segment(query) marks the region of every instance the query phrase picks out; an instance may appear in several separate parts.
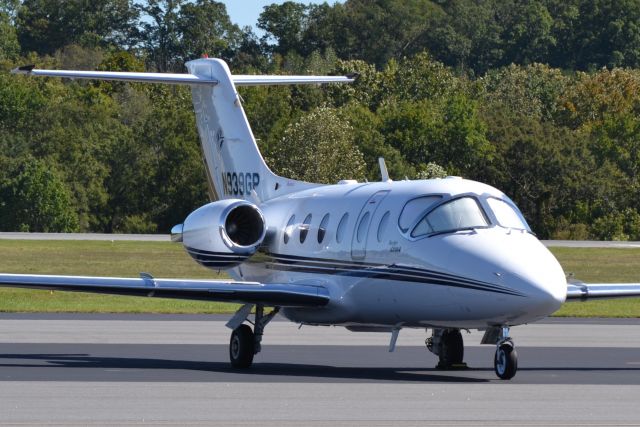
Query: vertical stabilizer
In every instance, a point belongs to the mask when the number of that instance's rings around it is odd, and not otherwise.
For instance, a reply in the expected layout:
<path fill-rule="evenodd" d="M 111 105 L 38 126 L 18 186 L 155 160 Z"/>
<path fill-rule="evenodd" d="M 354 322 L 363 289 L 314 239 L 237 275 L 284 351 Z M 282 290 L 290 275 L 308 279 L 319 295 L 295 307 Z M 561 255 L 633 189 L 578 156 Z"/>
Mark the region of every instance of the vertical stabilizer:
<path fill-rule="evenodd" d="M 187 62 L 188 74 L 124 72 L 35 69 L 33 65 L 19 67 L 12 70 L 14 74 L 82 79 L 171 84 L 191 86 L 198 129 L 201 140 L 210 189 L 214 199 L 235 198 L 264 201 L 283 195 L 321 185 L 302 182 L 280 177 L 271 172 L 260 153 L 241 104 L 241 100 L 236 90 L 236 85 L 272 85 L 346 83 L 353 82 L 357 76 L 288 76 L 232 75 L 224 60 L 204 58 Z"/>
<path fill-rule="evenodd" d="M 253 200 L 252 189 L 261 201 L 306 188 L 313 185 L 279 177 L 270 170 L 261 155 L 245 114 L 230 71 L 226 63 L 219 59 L 204 59 L 192 60 L 186 64 L 190 74 L 204 79 L 217 80 L 217 85 L 192 85 L 192 94 L 198 129 L 202 144 L 209 182 L 216 199 L 235 198 Z"/>

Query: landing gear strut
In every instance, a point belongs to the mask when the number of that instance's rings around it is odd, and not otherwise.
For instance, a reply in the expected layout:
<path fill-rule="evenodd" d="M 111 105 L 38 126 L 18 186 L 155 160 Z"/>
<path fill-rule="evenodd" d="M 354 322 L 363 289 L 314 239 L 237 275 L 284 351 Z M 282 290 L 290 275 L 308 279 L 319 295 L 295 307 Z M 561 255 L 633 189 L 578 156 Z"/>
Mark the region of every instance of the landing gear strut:
<path fill-rule="evenodd" d="M 435 354 L 439 357 L 438 369 L 455 369 L 466 368 L 466 364 L 463 362 L 464 356 L 464 347 L 462 335 L 459 329 L 437 329 L 433 329 L 432 336 L 428 338 L 425 342 L 429 351 Z"/>
<path fill-rule="evenodd" d="M 494 359 L 494 369 L 496 374 L 500 379 L 507 380 L 513 378 L 517 371 L 517 353 L 513 341 L 509 336 L 509 327 L 503 327 L 501 330 L 500 338 L 498 342 Z"/>
<path fill-rule="evenodd" d="M 230 360 L 232 367 L 242 369 L 249 368 L 252 364 L 254 356 L 261 351 L 261 342 L 265 326 L 271 321 L 279 311 L 279 307 L 275 307 L 272 311 L 265 315 L 263 305 L 256 305 L 255 312 L 254 329 L 252 330 L 250 326 L 243 323 L 233 329 L 230 340 L 229 351 Z M 240 308 L 234 317 L 229 323 L 235 322 L 239 319 L 241 323 L 247 318 L 251 307 L 245 306 Z"/>

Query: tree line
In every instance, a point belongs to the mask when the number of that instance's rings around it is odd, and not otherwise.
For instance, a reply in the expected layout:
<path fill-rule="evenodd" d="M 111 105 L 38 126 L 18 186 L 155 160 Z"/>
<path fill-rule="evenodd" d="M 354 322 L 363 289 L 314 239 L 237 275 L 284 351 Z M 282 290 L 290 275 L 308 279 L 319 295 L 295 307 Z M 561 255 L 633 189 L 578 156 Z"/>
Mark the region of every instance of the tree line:
<path fill-rule="evenodd" d="M 8 75 L 10 68 L 30 62 L 44 68 L 184 72 L 184 62 L 205 54 L 226 59 L 234 73 L 326 74 L 360 73 L 355 84 L 317 87 L 241 87 L 244 107 L 268 164 L 277 172 L 294 178 L 330 183 L 346 178 L 378 180 L 377 157 L 384 156 L 392 179 L 439 177 L 450 174 L 486 182 L 504 191 L 518 204 L 535 232 L 543 238 L 640 239 L 640 89 L 640 0 L 485 0 L 350 0 L 334 4 L 306 5 L 294 2 L 265 6 L 257 25 L 263 35 L 232 23 L 223 4 L 210 0 L 93 0 L 0 0 L 0 230 L 38 231 L 166 232 L 207 199 L 205 176 L 188 88 L 156 85 L 66 81 Z"/>

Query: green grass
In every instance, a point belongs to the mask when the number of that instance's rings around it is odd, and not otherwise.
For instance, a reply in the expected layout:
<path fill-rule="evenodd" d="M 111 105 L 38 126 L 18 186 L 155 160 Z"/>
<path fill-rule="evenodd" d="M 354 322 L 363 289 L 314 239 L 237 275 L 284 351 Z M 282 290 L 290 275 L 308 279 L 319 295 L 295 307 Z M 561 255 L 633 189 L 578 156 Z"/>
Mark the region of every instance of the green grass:
<path fill-rule="evenodd" d="M 563 267 L 566 273 L 573 273 L 576 279 L 589 283 L 640 283 L 640 249 L 630 248 L 550 248 Z M 640 317 L 640 299 L 634 298 L 631 299 L 608 300 L 567 303 L 554 315 L 572 317 Z"/>
<path fill-rule="evenodd" d="M 224 274 L 219 275 L 198 265 L 186 254 L 181 245 L 168 242 L 82 241 L 56 241 L 0 240 L 0 272 L 11 273 L 92 275 L 137 277 L 141 271 L 152 273 L 155 277 L 172 278 L 226 278 Z M 74 312 L 181 313 L 225 313 L 234 311 L 237 305 L 222 303 L 128 297 L 92 294 L 0 288 L 0 312 Z M 572 271 L 577 279 L 587 282 L 640 282 L 640 249 L 562 248 L 551 248 L 567 273 Z M 616 317 L 640 317 L 640 299 L 567 303 L 556 315 L 561 316 Z"/>

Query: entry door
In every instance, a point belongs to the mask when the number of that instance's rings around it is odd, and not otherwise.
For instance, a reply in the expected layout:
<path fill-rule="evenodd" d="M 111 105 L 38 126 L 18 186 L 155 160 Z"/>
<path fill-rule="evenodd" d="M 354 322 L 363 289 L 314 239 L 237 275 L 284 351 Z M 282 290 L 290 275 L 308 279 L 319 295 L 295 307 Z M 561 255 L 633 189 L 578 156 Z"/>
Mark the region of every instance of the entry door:
<path fill-rule="evenodd" d="M 351 254 L 353 259 L 363 259 L 366 254 L 366 247 L 369 231 L 372 227 L 375 214 L 381 202 L 389 192 L 389 190 L 384 190 L 376 193 L 369 198 L 361 210 L 356 222 L 352 239 Z"/>

